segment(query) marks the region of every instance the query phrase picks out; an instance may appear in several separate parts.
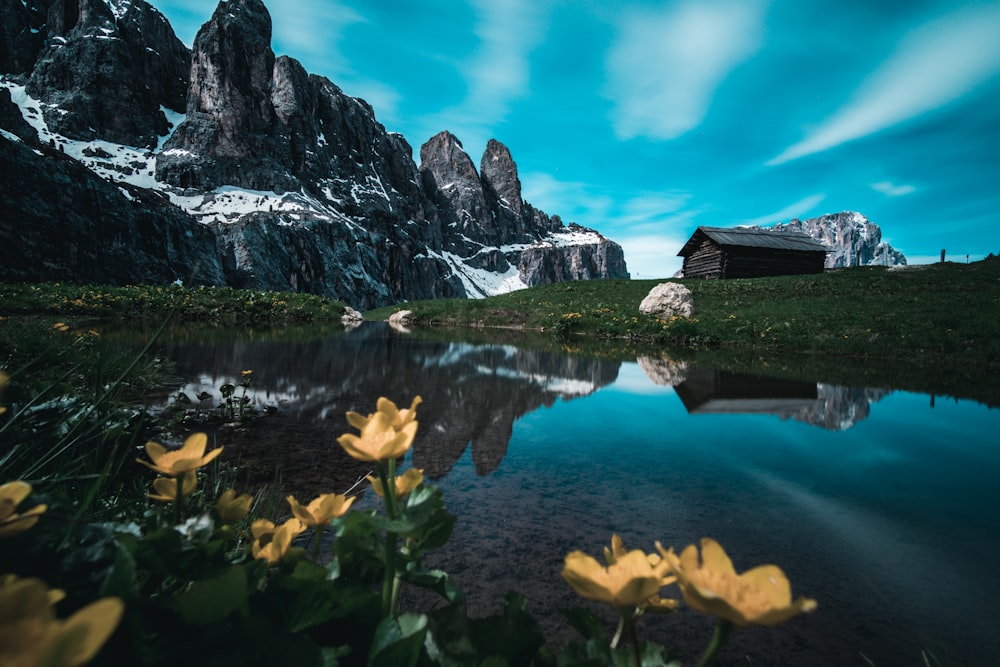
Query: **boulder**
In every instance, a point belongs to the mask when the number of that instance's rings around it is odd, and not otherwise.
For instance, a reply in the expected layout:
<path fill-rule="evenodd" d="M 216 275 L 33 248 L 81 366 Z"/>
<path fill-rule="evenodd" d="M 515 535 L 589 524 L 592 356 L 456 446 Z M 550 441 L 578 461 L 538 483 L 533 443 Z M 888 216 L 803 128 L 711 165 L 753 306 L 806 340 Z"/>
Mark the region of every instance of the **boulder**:
<path fill-rule="evenodd" d="M 650 381 L 659 386 L 675 386 L 685 381 L 687 377 L 688 366 L 686 362 L 673 360 L 668 357 L 641 356 L 637 359 L 637 363 Z"/>
<path fill-rule="evenodd" d="M 640 303 L 639 309 L 643 314 L 652 315 L 665 319 L 676 316 L 681 317 L 690 317 L 694 315 L 694 308 L 693 297 L 689 289 L 678 283 L 668 283 L 657 284 Z"/>
<path fill-rule="evenodd" d="M 342 323 L 350 323 L 361 322 L 364 320 L 364 316 L 358 311 L 348 306 L 345 310 L 345 312 L 341 319 Z"/>
<path fill-rule="evenodd" d="M 411 310 L 401 310 L 396 312 L 395 312 L 389 317 L 388 322 L 391 324 L 395 324 L 401 326 L 407 326 L 413 324 L 413 314 Z"/>

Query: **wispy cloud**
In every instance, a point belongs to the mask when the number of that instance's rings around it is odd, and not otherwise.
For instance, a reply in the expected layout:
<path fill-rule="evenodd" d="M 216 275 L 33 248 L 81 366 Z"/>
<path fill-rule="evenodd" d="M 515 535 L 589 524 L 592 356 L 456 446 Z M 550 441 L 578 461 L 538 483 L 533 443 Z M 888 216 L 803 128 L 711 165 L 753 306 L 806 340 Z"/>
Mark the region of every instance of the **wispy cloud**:
<path fill-rule="evenodd" d="M 671 276 L 682 267 L 682 259 L 676 256 L 688 237 L 688 233 L 700 211 L 691 206 L 691 194 L 684 192 L 669 191 L 665 192 L 610 193 L 601 187 L 581 182 L 560 181 L 550 174 L 535 172 L 521 174 L 524 199 L 550 214 L 558 214 L 568 222 L 574 221 L 597 230 L 616 241 L 622 246 L 628 268 L 633 278 L 658 278 Z"/>
<path fill-rule="evenodd" d="M 915 187 L 911 185 L 897 185 L 887 181 L 876 182 L 870 185 L 872 189 L 889 197 L 897 197 L 913 193 L 915 191 Z"/>
<path fill-rule="evenodd" d="M 813 212 L 816 207 L 826 199 L 826 195 L 818 193 L 806 197 L 791 204 L 777 211 L 761 216 L 743 221 L 739 224 L 746 225 L 760 225 L 762 226 L 780 222 L 785 222 L 795 218 L 801 218 L 808 214 Z"/>
<path fill-rule="evenodd" d="M 642 136 L 654 139 L 673 139 L 698 126 L 707 113 L 713 94 L 728 74 L 759 47 L 763 27 L 764 5 L 752 0 L 716 0 L 711 2 L 691 0 L 662 10 L 635 9 L 626 13 L 619 23 L 617 37 L 608 54 L 605 93 L 614 103 L 612 121 L 616 135 L 622 140 Z"/>
<path fill-rule="evenodd" d="M 460 105 L 444 111 L 434 121 L 435 125 L 459 132 L 463 142 L 469 141 L 473 145 L 484 144 L 492 134 L 491 127 L 505 118 L 513 102 L 528 94 L 531 81 L 530 54 L 542 40 L 547 4 L 538 0 L 473 0 L 477 17 L 473 31 L 479 40 L 478 47 L 459 68 L 466 82 L 467 93 Z"/>
<path fill-rule="evenodd" d="M 510 101 L 525 94 L 528 90 L 530 79 L 529 55 L 541 40 L 542 34 L 543 3 L 533 0 L 476 0 L 474 4 L 477 14 L 475 33 L 480 39 L 480 48 L 465 71 L 469 87 L 469 103 L 480 107 L 488 113 L 505 113 Z"/>
<path fill-rule="evenodd" d="M 766 164 L 772 166 L 824 151 L 914 118 L 949 104 L 972 92 L 978 86 L 1000 72 L 1000 5 L 994 2 L 968 7 L 923 25 L 909 33 L 900 43 L 894 54 L 862 84 L 851 103 L 841 109 L 803 140 L 789 147 Z"/>
<path fill-rule="evenodd" d="M 342 40 L 344 31 L 352 25 L 365 22 L 364 18 L 353 9 L 335 1 L 318 3 L 311 0 L 283 0 L 280 4 L 276 3 L 272 9 L 272 36 L 276 51 L 287 54 L 301 61 L 308 71 L 335 78 L 350 71 L 349 60 L 340 55 L 337 46 Z"/>

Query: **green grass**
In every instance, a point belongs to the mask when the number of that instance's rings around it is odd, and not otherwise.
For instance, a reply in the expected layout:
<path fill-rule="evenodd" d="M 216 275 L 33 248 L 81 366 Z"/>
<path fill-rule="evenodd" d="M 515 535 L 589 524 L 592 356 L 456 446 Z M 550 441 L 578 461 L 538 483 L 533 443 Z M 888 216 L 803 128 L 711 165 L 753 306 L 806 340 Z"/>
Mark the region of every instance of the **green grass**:
<path fill-rule="evenodd" d="M 241 290 L 226 287 L 142 286 L 109 287 L 103 286 L 84 286 L 61 283 L 27 284 L 0 284 L 0 316 L 23 314 L 51 314 L 63 317 L 72 315 L 105 318 L 110 317 L 161 322 L 169 312 L 178 320 L 247 322 L 264 321 L 312 321 L 339 319 L 346 311 L 343 304 L 311 294 Z"/>
<path fill-rule="evenodd" d="M 524 328 L 553 333 L 567 341 L 585 337 L 623 340 L 687 350 L 735 350 L 756 354 L 813 354 L 867 360 L 984 365 L 993 370 L 1000 368 L 1000 258 L 969 264 L 943 264 L 892 271 L 882 267 L 853 268 L 814 275 L 732 280 L 676 280 L 693 291 L 696 316 L 665 321 L 638 313 L 639 302 L 659 280 L 613 280 L 563 283 L 547 285 L 481 300 L 445 300 L 413 302 L 367 312 L 367 319 L 384 319 L 396 310 L 412 310 L 418 324 L 429 325 Z"/>

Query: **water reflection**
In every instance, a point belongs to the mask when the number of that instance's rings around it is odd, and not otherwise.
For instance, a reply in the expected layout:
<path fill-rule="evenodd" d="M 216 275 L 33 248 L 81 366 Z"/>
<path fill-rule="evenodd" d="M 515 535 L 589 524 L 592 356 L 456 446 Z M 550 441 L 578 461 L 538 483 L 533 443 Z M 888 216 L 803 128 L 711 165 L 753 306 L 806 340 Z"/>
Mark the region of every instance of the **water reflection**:
<path fill-rule="evenodd" d="M 427 566 L 447 569 L 465 590 L 472 613 L 496 613 L 508 589 L 528 594 L 535 612 L 579 603 L 558 576 L 563 554 L 574 548 L 598 555 L 614 531 L 628 544 L 649 548 L 656 539 L 680 547 L 709 535 L 725 546 L 739 569 L 774 561 L 788 572 L 795 593 L 818 599 L 819 611 L 775 631 L 747 630 L 734 637 L 725 657 L 748 664 L 921 664 L 920 650 L 931 649 L 949 664 L 990 664 L 1000 647 L 992 626 L 993 604 L 983 591 L 1000 590 L 1000 579 L 984 554 L 1000 551 L 1000 532 L 995 515 L 1000 458 L 995 441 L 1000 412 L 967 401 L 932 404 L 922 395 L 722 373 L 662 358 L 642 357 L 634 363 L 581 357 L 508 345 L 420 339 L 371 323 L 338 335 L 275 341 L 239 337 L 229 342 L 200 342 L 191 334 L 162 342 L 191 395 L 239 380 L 241 370 L 253 369 L 255 400 L 278 408 L 226 448 L 225 456 L 270 475 L 276 467 L 296 495 L 342 490 L 363 473 L 333 442 L 346 429 L 345 411 L 372 412 L 379 395 L 407 404 L 417 393 L 426 399 L 418 411 L 421 425 L 410 461 L 441 485 L 450 511 L 459 516 L 452 542 L 428 556 Z M 711 622 L 688 613 L 648 624 L 663 630 L 650 636 L 694 656 L 711 630 Z M 549 633 L 566 627 L 555 612 L 540 619 Z"/>
<path fill-rule="evenodd" d="M 301 425 L 313 424 L 313 442 L 330 442 L 347 429 L 344 414 L 349 410 L 372 412 L 376 398 L 383 395 L 407 404 L 415 394 L 427 399 L 420 409 L 421 431 L 433 434 L 433 446 L 417 444 L 413 450 L 414 464 L 433 480 L 444 477 L 469 447 L 476 471 L 482 476 L 494 472 L 504 457 L 516 421 L 526 414 L 553 403 L 588 395 L 616 381 L 620 363 L 499 345 L 414 340 L 380 325 L 369 324 L 340 335 L 311 341 L 273 343 L 238 340 L 229 345 L 165 339 L 160 350 L 177 363 L 178 374 L 187 379 L 178 389 L 191 398 L 205 392 L 212 394 L 225 382 L 238 383 L 241 370 L 253 369 L 254 385 L 247 394 L 259 406 L 275 406 L 281 414 L 294 416 Z"/>
<path fill-rule="evenodd" d="M 872 405 L 886 396 L 890 391 L 879 389 L 848 387 L 712 369 L 685 369 L 682 380 L 676 383 L 675 389 L 689 414 L 723 414 L 728 413 L 767 414 L 832 430 L 846 430 L 868 417 Z M 663 375 L 662 371 L 650 376 L 648 360 L 646 365 L 640 364 L 654 382 L 659 382 Z"/>

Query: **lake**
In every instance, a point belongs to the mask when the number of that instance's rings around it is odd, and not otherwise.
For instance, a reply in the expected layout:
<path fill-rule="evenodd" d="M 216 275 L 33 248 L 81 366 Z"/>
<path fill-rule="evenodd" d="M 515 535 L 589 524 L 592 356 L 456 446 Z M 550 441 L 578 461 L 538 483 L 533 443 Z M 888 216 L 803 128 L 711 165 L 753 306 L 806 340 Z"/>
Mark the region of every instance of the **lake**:
<path fill-rule="evenodd" d="M 458 518 L 451 542 L 426 560 L 448 571 L 466 591 L 472 616 L 499 612 L 507 590 L 522 592 L 555 645 L 573 635 L 555 608 L 582 605 L 559 575 L 565 553 L 578 548 L 597 557 L 617 532 L 628 547 L 654 551 L 654 540 L 679 549 L 708 535 L 723 544 L 739 572 L 767 562 L 781 566 L 791 581 L 793 594 L 817 599 L 819 609 L 779 627 L 736 630 L 718 665 L 988 665 L 1000 659 L 994 602 L 1000 592 L 998 509 L 1000 505 L 1000 410 L 973 402 L 877 388 L 840 386 L 729 373 L 652 356 L 626 362 L 529 349 L 506 343 L 465 342 L 396 332 L 384 324 L 366 323 L 356 330 L 315 336 L 285 330 L 223 333 L 190 329 L 165 335 L 157 345 L 175 363 L 185 394 L 216 393 L 223 382 L 239 383 L 241 370 L 253 370 L 250 398 L 268 412 L 246 433 L 220 433 L 226 458 L 258 482 L 277 478 L 304 501 L 321 492 L 343 491 L 368 470 L 342 453 L 334 438 L 348 430 L 345 411 L 371 412 L 379 395 L 406 405 L 420 394 L 418 437 L 407 460 L 443 489 L 448 507 Z M 640 634 L 676 648 L 686 664 L 694 662 L 711 633 L 712 621 L 687 608 L 674 615 L 641 619 Z M 405 600 L 418 607 L 432 602 L 412 593 Z"/>

